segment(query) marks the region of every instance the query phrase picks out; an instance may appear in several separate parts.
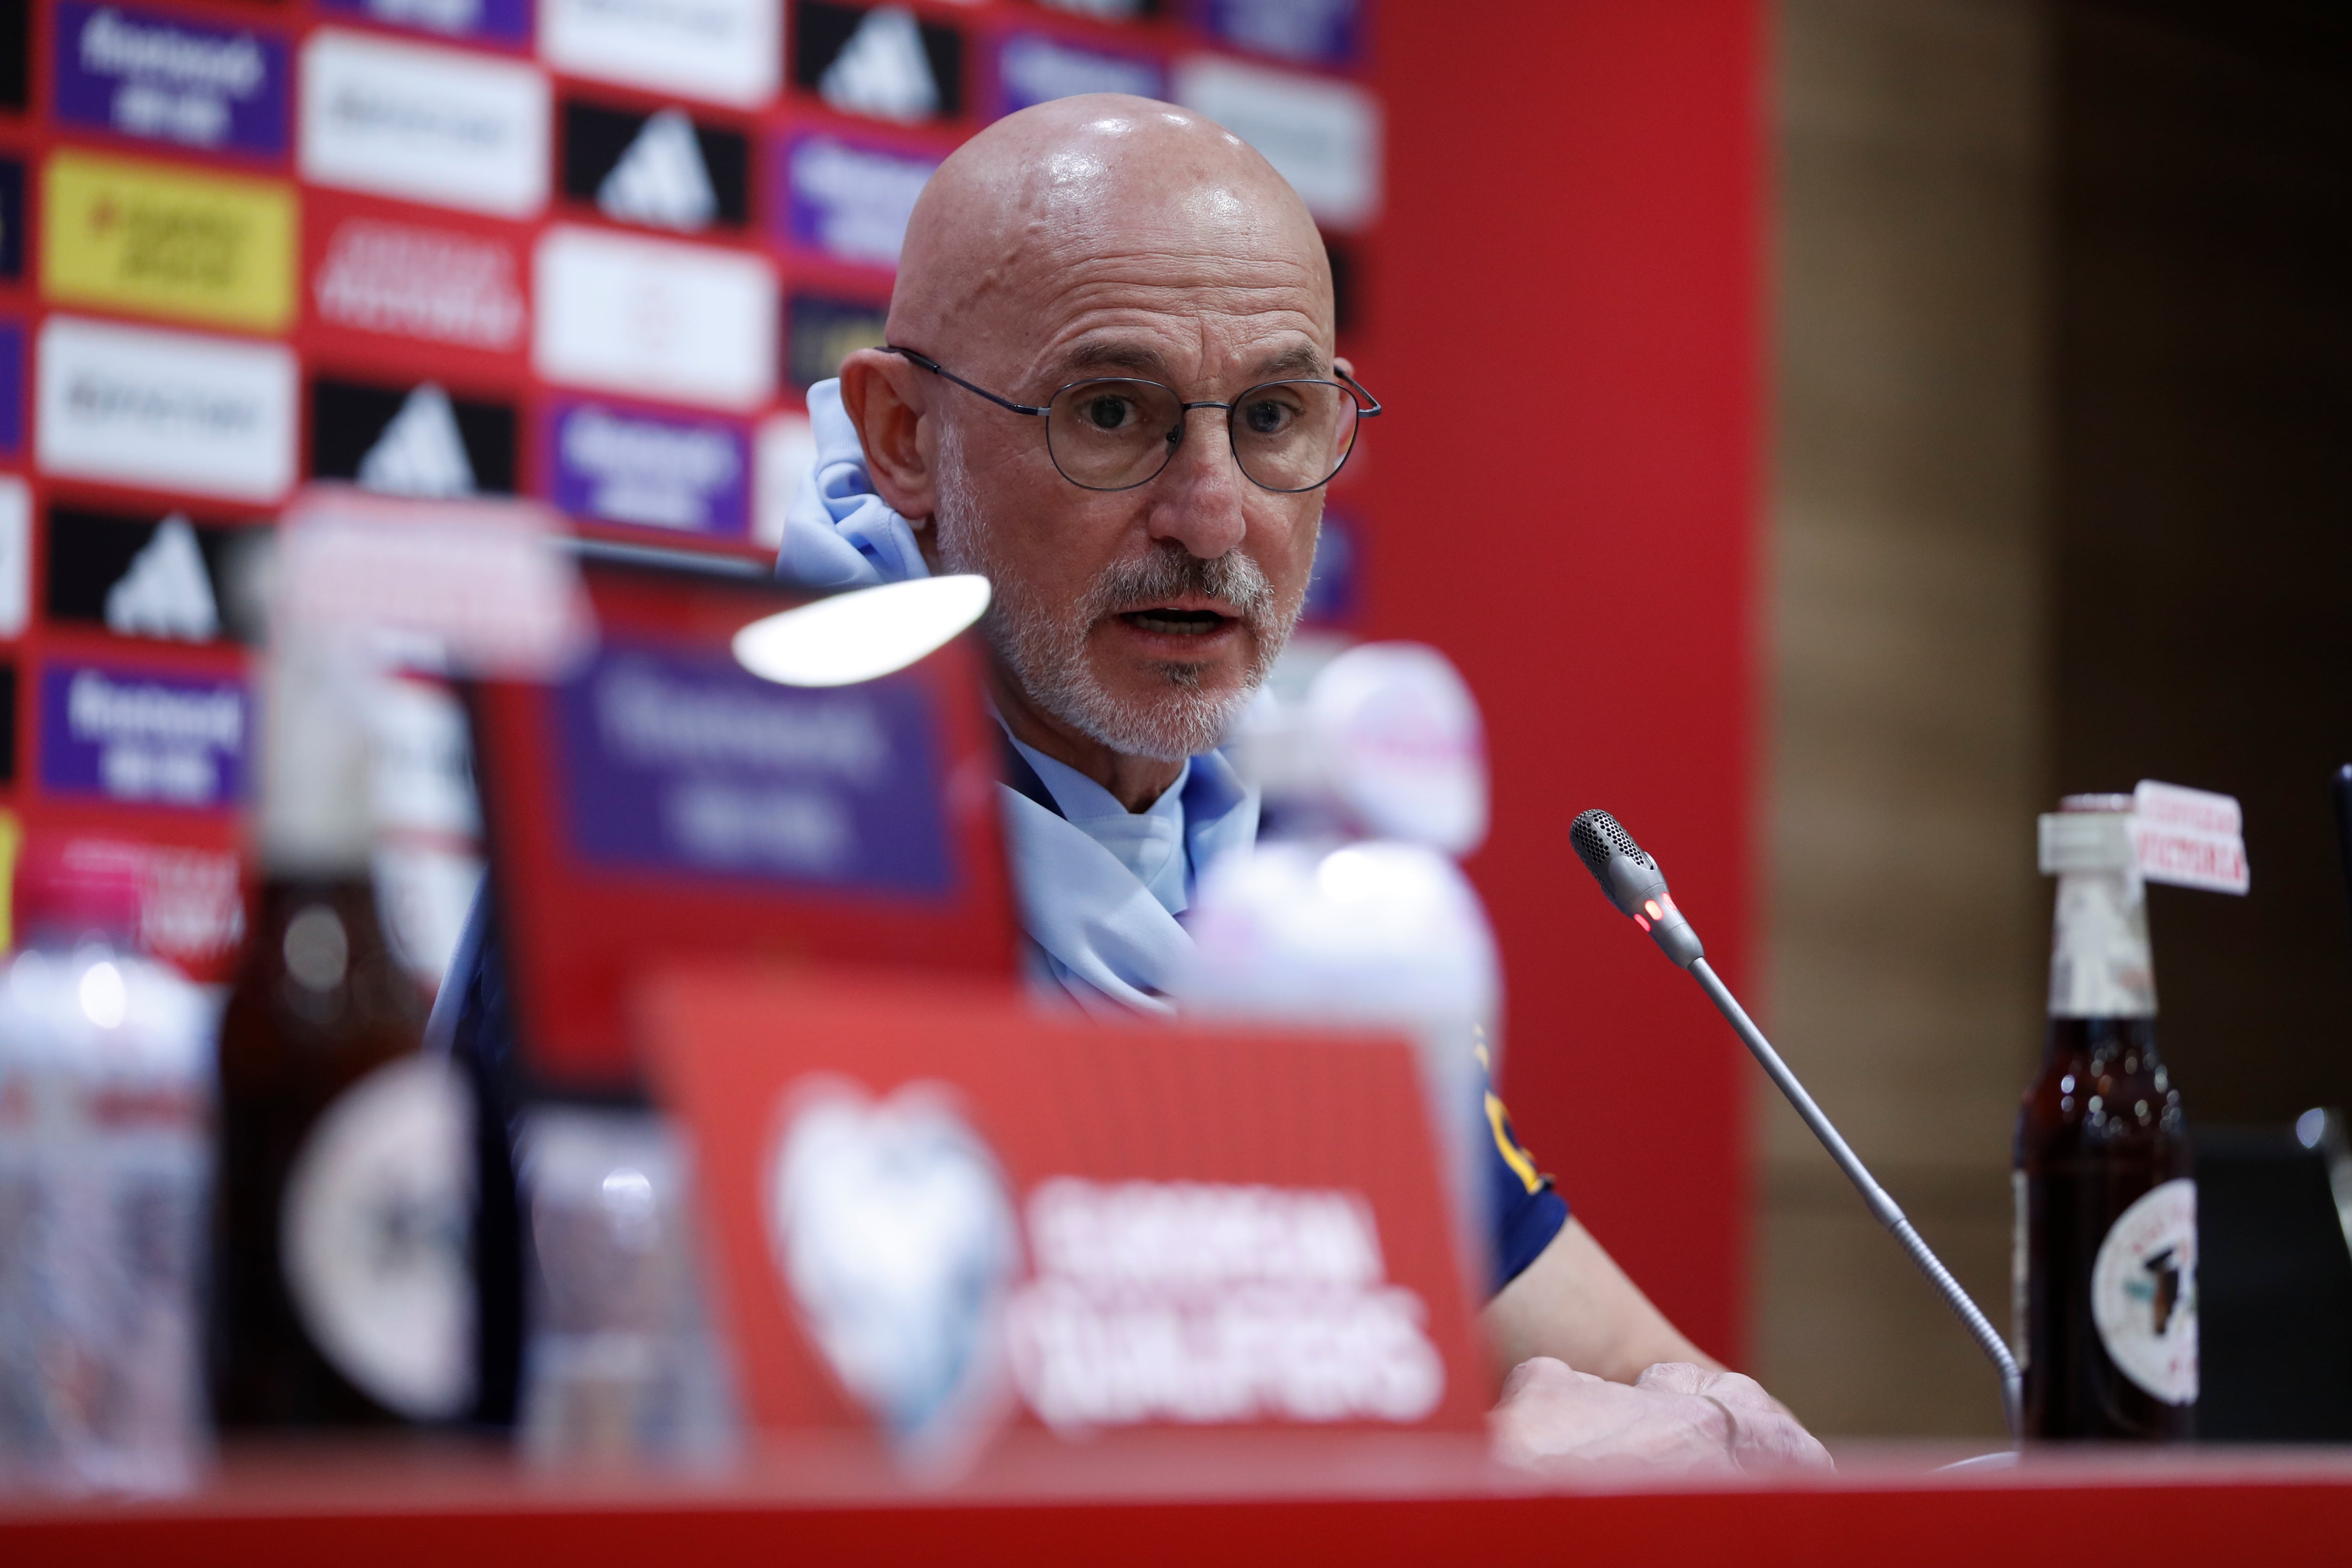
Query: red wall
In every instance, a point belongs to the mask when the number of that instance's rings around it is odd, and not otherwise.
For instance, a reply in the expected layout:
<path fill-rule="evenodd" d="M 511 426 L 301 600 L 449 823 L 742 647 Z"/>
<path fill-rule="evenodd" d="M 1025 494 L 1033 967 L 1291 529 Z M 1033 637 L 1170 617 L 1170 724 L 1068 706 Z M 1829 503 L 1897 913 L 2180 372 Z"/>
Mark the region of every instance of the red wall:
<path fill-rule="evenodd" d="M 1762 19 L 1757 0 L 1391 0 L 1380 7 L 1380 83 L 1388 101 L 1389 195 L 1358 359 L 1391 412 L 1369 432 L 1357 491 L 1370 520 L 1367 632 L 1430 640 L 1456 658 L 1486 707 L 1496 780 L 1495 833 L 1472 867 L 1500 931 L 1510 993 L 1506 1088 L 1520 1131 L 1589 1226 L 1667 1313 L 1715 1354 L 1741 1353 L 1748 1203 L 1744 1055 L 1694 986 L 1606 905 L 1569 848 L 1568 826 L 1580 809 L 1606 806 L 1659 858 L 1720 973 L 1737 989 L 1749 974 L 1757 728 L 1761 426 Z"/>

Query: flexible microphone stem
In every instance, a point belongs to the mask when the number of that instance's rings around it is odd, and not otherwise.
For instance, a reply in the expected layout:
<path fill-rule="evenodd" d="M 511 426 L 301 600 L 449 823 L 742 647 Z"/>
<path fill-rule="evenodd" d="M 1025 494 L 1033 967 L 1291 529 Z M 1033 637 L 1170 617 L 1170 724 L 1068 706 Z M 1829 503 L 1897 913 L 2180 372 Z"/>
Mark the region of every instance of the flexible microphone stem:
<path fill-rule="evenodd" d="M 2021 1373 L 2005 1341 L 1925 1242 L 1892 1198 L 1885 1192 L 1727 988 L 1703 958 L 1696 958 L 1686 967 L 1858 1192 L 1872 1214 L 1891 1233 L 1971 1335 L 2000 1373 L 2005 1418 L 2012 1443 L 2021 1440 Z"/>

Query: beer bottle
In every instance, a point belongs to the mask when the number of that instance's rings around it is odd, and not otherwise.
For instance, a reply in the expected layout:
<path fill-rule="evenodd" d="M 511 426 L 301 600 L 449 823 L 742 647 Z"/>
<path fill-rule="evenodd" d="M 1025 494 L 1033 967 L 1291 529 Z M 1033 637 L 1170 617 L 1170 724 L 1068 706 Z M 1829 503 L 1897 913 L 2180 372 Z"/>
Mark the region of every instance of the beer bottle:
<path fill-rule="evenodd" d="M 473 1184 L 473 1123 L 465 1085 L 446 1061 L 419 1055 L 425 1013 L 416 985 L 386 940 L 372 879 L 365 679 L 332 651 L 279 645 L 268 663 L 257 857 L 263 882 L 247 957 L 222 1018 L 213 1342 L 215 1414 L 224 1426 L 300 1426 L 426 1422 L 458 1418 L 470 1407 L 476 1375 L 468 1236 Z"/>
<path fill-rule="evenodd" d="M 2162 1441 L 2190 1437 L 2199 1387 L 2195 1190 L 2181 1098 L 2158 1052 L 2154 978 L 2144 893 L 2129 833 L 2131 795 L 2072 795 L 2042 822 L 2042 869 L 2058 875 L 2045 1053 L 2040 1076 L 2023 1098 L 2015 1143 L 2013 1308 L 2028 1435 L 2039 1437 Z"/>

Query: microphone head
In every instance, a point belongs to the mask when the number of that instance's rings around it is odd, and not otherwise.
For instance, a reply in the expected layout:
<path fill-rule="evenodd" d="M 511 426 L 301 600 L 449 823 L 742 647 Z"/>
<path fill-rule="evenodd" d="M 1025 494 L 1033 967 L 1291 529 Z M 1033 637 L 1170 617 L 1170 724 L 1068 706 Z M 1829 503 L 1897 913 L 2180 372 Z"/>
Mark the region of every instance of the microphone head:
<path fill-rule="evenodd" d="M 1612 859 L 1619 856 L 1631 860 L 1643 870 L 1655 872 L 1659 868 L 1609 812 L 1596 808 L 1584 811 L 1574 819 L 1570 831 L 1571 844 L 1580 860 L 1615 901 L 1616 892 L 1609 870 Z"/>
<path fill-rule="evenodd" d="M 1674 904 L 1659 866 L 1608 812 L 1591 808 L 1574 818 L 1570 831 L 1571 845 L 1618 910 L 1634 920 L 1678 965 L 1686 969 L 1704 953 L 1696 933 Z"/>

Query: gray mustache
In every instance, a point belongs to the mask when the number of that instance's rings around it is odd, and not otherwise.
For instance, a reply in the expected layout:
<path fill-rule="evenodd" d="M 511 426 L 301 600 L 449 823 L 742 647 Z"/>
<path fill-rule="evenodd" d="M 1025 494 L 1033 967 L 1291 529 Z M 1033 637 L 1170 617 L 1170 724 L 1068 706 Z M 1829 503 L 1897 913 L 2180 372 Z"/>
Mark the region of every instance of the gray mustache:
<path fill-rule="evenodd" d="M 1172 544 L 1139 559 L 1114 563 L 1098 576 L 1087 599 L 1085 622 L 1192 595 L 1216 599 L 1235 616 L 1255 628 L 1271 607 L 1275 593 L 1268 579 L 1255 562 L 1237 550 L 1210 560 L 1195 556 Z"/>

